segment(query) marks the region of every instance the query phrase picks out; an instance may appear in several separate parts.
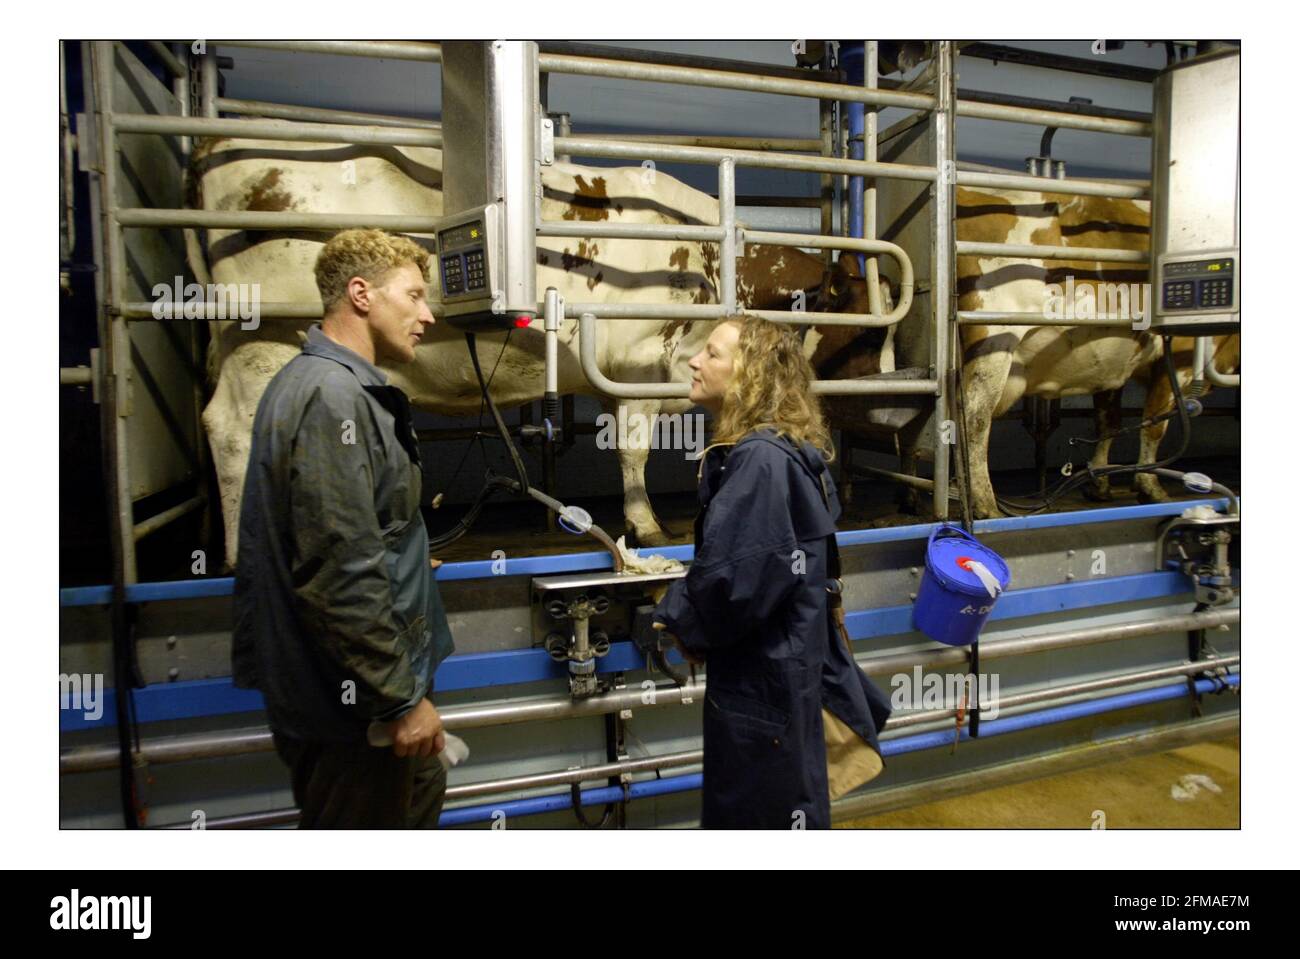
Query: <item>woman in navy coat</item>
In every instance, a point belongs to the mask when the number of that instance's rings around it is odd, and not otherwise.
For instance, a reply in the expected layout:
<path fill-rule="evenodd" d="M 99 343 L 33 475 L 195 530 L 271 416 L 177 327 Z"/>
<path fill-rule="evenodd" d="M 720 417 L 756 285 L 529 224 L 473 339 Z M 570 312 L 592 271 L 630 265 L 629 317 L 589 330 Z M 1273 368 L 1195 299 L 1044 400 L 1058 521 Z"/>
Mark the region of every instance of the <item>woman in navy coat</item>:
<path fill-rule="evenodd" d="M 886 697 L 854 663 L 828 612 L 828 569 L 839 503 L 826 463 L 834 453 L 818 402 L 809 389 L 813 375 L 799 339 L 790 327 L 751 318 L 730 318 L 720 323 L 690 364 L 693 374 L 690 399 L 714 413 L 714 438 L 701 460 L 694 560 L 686 576 L 674 582 L 655 611 L 656 627 L 672 632 L 686 657 L 708 663 L 703 726 L 704 763 L 701 825 L 716 828 L 829 828 L 830 808 L 823 706 L 834 719 L 828 719 L 845 738 L 859 737 L 875 754 L 858 749 L 880 765 L 877 735 L 891 711 Z"/>

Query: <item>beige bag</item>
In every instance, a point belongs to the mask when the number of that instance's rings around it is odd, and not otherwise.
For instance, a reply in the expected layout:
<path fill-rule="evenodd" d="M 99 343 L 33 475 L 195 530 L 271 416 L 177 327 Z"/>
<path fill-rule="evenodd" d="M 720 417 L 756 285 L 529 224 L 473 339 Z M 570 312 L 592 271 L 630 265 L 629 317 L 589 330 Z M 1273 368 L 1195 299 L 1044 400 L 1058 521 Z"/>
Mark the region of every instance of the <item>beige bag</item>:
<path fill-rule="evenodd" d="M 835 800 L 877 777 L 884 768 L 882 756 L 861 737 L 830 711 L 823 707 L 822 712 L 827 761 L 830 798 Z M 834 622 L 837 634 L 842 638 L 852 657 L 852 648 L 845 624 L 841 597 L 836 593 L 830 593 L 828 613 Z"/>

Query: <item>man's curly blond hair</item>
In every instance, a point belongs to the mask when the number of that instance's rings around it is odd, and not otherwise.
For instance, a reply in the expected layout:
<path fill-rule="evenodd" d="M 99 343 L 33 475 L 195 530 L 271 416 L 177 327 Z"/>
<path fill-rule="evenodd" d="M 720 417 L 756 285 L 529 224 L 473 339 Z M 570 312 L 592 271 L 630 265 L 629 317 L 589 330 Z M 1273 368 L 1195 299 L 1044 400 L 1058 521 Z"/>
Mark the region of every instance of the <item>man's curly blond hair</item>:
<path fill-rule="evenodd" d="M 757 428 L 768 427 L 798 443 L 808 442 L 818 449 L 827 462 L 834 461 L 834 448 L 819 399 L 810 389 L 815 374 L 803 351 L 803 343 L 790 325 L 772 322 L 750 316 L 738 315 L 722 320 L 739 326 L 740 334 L 733 360 L 733 375 L 724 395 L 722 410 L 715 422 L 713 443 L 734 443 Z"/>
<path fill-rule="evenodd" d="M 354 277 L 360 277 L 375 285 L 383 285 L 390 271 L 412 262 L 426 280 L 430 254 L 412 240 L 377 229 L 350 229 L 334 235 L 321 250 L 315 264 L 315 278 L 326 314 L 345 296 L 349 281 Z"/>

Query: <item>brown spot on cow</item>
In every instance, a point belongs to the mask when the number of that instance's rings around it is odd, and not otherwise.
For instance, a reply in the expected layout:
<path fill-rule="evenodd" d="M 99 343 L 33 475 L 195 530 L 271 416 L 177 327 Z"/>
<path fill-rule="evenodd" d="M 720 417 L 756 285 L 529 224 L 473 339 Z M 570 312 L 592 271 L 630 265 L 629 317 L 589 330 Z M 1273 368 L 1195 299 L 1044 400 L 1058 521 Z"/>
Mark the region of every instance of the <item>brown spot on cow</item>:
<path fill-rule="evenodd" d="M 566 220 L 600 221 L 609 219 L 609 208 L 611 204 L 607 194 L 605 178 L 595 176 L 589 184 L 583 175 L 576 175 L 575 180 L 576 192 L 571 196 L 568 207 L 561 217 Z"/>
<path fill-rule="evenodd" d="M 689 251 L 687 247 L 682 246 L 673 250 L 669 258 L 669 266 L 674 268 L 679 271 L 683 271 L 687 270 L 689 263 Z"/>
<path fill-rule="evenodd" d="M 597 285 L 603 280 L 603 272 L 598 272 L 593 276 L 588 278 L 586 285 L 589 291 L 594 290 Z"/>
<path fill-rule="evenodd" d="M 561 260 L 563 267 L 566 272 L 589 265 L 594 261 L 586 255 L 587 251 L 586 241 L 580 241 L 577 254 L 572 254 L 566 246 L 561 256 Z"/>
<path fill-rule="evenodd" d="M 293 197 L 280 186 L 281 169 L 272 168 L 246 190 L 243 199 L 244 210 L 261 212 L 279 212 L 291 209 L 294 203 Z"/>
<path fill-rule="evenodd" d="M 737 264 L 737 279 L 738 295 L 741 305 L 755 309 L 787 310 L 792 307 L 794 291 L 809 290 L 820 285 L 823 279 L 824 265 L 820 257 L 807 254 L 796 248 L 757 244 L 748 244 L 746 254 Z"/>
<path fill-rule="evenodd" d="M 549 255 L 545 252 L 541 250 L 537 250 L 537 264 L 541 266 L 545 266 L 549 265 L 550 259 Z"/>

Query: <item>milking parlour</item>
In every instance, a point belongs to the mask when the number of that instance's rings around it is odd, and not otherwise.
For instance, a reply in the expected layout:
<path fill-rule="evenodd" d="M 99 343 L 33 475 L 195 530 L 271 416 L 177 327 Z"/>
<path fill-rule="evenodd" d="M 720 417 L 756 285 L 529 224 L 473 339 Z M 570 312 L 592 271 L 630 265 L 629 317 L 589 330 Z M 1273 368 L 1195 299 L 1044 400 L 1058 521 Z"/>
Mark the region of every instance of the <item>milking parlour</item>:
<path fill-rule="evenodd" d="M 630 831 L 693 828 L 1238 830 L 1241 826 L 1240 43 L 1234 41 L 542 40 L 202 40 L 60 41 L 60 466 L 58 825 L 62 830 L 270 830 L 297 827 Z"/>

